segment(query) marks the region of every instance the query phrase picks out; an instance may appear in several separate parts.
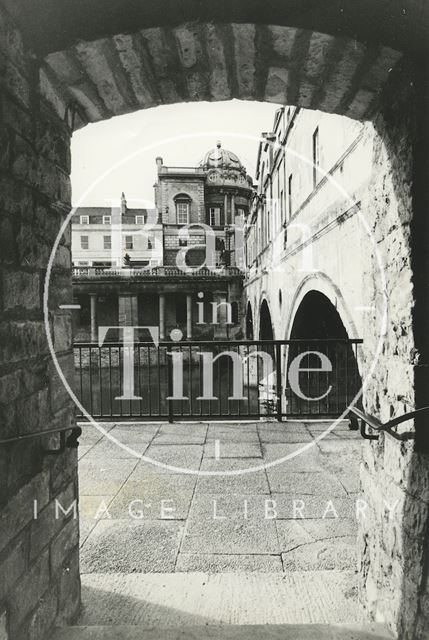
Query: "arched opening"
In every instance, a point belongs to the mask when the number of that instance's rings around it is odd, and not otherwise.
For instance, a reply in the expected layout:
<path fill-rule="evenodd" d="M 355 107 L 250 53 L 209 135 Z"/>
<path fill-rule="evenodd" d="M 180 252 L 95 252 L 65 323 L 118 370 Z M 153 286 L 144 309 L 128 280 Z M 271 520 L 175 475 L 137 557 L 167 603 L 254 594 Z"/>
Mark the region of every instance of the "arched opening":
<path fill-rule="evenodd" d="M 270 312 L 267 301 L 264 299 L 262 303 L 260 308 L 259 325 L 259 340 L 274 340 L 273 326 Z"/>
<path fill-rule="evenodd" d="M 321 11 L 314 11 L 314 2 L 259 2 L 181 3 L 168 11 L 157 1 L 145 3 L 108 1 L 101 14 L 97 4 L 62 1 L 32 2 L 29 11 L 23 10 L 24 2 L 5 0 L 7 35 L 1 42 L 9 72 L 4 91 L 12 97 L 1 112 L 6 121 L 5 163 L 7 188 L 3 192 L 7 201 L 1 235 L 9 277 L 5 278 L 7 334 L 17 336 L 8 346 L 6 376 L 14 399 L 3 406 L 9 433 L 35 434 L 37 446 L 28 446 L 28 440 L 12 443 L 8 476 L 2 496 L 10 514 L 23 511 L 20 489 L 33 480 L 31 495 L 50 507 L 63 490 L 76 495 L 76 451 L 63 451 L 47 469 L 36 431 L 74 423 L 73 410 L 47 357 L 45 342 L 38 334 L 40 285 L 48 249 L 42 226 L 49 232 L 58 227 L 63 213 L 69 206 L 69 139 L 73 129 L 120 114 L 159 104 L 197 100 L 223 100 L 234 97 L 292 104 L 363 119 L 372 117 L 377 110 L 379 93 L 386 90 L 376 128 L 386 145 L 375 161 L 393 168 L 394 185 L 384 192 L 385 180 L 375 181 L 376 198 L 368 204 L 380 207 L 376 229 L 383 242 L 403 225 L 406 231 L 396 242 L 388 282 L 394 313 L 388 328 L 391 336 L 380 365 L 381 374 L 374 380 L 369 409 L 387 413 L 416 403 L 417 391 L 423 398 L 427 388 L 422 370 L 427 366 L 426 326 L 427 290 L 423 267 L 428 228 L 421 212 L 427 211 L 427 135 L 427 104 L 420 75 L 427 71 L 417 56 L 427 49 L 427 22 L 422 3 L 402 2 L 387 12 L 385 1 L 364 1 L 358 13 L 351 1 L 339 12 L 337 2 L 328 2 Z M 32 522 L 32 566 L 38 577 L 36 589 L 25 571 L 13 575 L 14 584 L 7 585 L 7 605 L 19 595 L 24 603 L 20 619 L 14 605 L 10 634 L 23 634 L 32 614 L 30 635 L 44 638 L 59 617 L 60 621 L 74 619 L 80 601 L 77 551 L 78 529 L 70 519 L 57 527 L 48 541 L 42 528 L 45 518 Z M 412 562 L 428 566 L 420 551 L 428 536 L 409 527 L 404 538 L 405 559 L 395 548 L 390 535 L 376 526 L 377 512 L 362 540 L 364 576 L 371 599 L 377 584 L 381 604 L 370 602 L 372 611 L 406 638 L 417 625 L 424 626 L 424 583 L 420 574 L 415 576 L 416 587 L 405 573 Z M 407 487 L 409 470 L 421 464 L 424 478 L 428 462 L 415 455 L 403 464 L 403 449 L 387 439 L 392 473 L 386 478 L 380 462 L 385 441 L 367 452 L 377 504 L 382 502 L 381 490 L 394 482 L 398 492 Z M 67 241 L 55 266 L 55 301 L 50 312 L 55 330 L 55 347 L 65 368 L 71 364 L 68 312 L 57 306 L 71 301 Z M 415 54 L 412 72 L 397 76 L 392 70 L 399 55 L 386 46 Z M 19 549 L 29 521 L 11 519 L 9 550 Z M 403 512 L 415 513 L 420 488 L 415 477 Z M 424 354 L 419 362 L 418 384 L 414 384 L 410 353 Z M 412 290 L 408 269 L 411 254 L 414 300 L 402 299 L 403 292 Z M 395 225 L 382 207 L 389 202 L 399 218 Z M 36 381 L 27 366 L 30 357 L 42 373 Z M 395 583 L 386 584 L 385 566 L 392 566 Z M 116 464 L 102 478 L 115 481 Z M 409 602 L 415 603 L 419 614 L 409 615 Z M 396 595 L 393 613 L 387 604 Z M 3 554 L 2 567 L 7 565 L 9 554 Z M 106 489 L 106 481 L 98 488 L 100 496 Z M 38 61 L 43 61 L 38 84 Z M 58 602 L 47 598 L 58 592 Z M 394 375 L 398 369 L 404 372 L 403 378 Z M 147 544 L 148 536 L 143 533 L 142 544 Z M 421 518 L 423 531 L 428 515 Z M 164 444 L 172 435 L 166 431 Z"/>
<path fill-rule="evenodd" d="M 359 336 L 349 336 L 337 310 L 329 299 L 323 294 L 317 291 L 311 291 L 305 295 L 295 315 L 290 336 L 291 344 L 288 354 L 288 372 L 294 360 L 303 371 L 298 375 L 298 385 L 301 395 L 293 392 L 290 384 L 287 385 L 287 396 L 290 412 L 297 415 L 313 415 L 337 417 L 343 413 L 361 389 L 362 383 L 358 366 L 358 344 L 351 341 Z M 303 353 L 309 354 L 301 357 Z"/>
<path fill-rule="evenodd" d="M 254 340 L 253 320 L 253 316 L 252 307 L 250 301 L 249 301 L 247 305 L 246 314 L 246 338 L 250 340 Z"/>

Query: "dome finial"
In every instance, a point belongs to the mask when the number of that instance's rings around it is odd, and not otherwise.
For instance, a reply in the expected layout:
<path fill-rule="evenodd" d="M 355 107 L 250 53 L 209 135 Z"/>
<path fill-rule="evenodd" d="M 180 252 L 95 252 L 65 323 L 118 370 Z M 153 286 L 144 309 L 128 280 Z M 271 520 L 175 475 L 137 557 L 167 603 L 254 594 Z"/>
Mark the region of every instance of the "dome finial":
<path fill-rule="evenodd" d="M 216 144 L 217 148 L 221 148 L 221 142 L 219 139 Z"/>

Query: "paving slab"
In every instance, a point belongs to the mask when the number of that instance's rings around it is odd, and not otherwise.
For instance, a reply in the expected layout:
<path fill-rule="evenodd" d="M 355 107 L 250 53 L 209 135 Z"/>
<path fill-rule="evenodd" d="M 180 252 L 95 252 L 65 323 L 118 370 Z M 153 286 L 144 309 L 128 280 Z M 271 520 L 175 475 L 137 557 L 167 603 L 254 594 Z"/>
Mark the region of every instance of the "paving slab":
<path fill-rule="evenodd" d="M 354 496 L 349 496 L 346 498 L 326 498 L 322 496 L 318 496 L 298 494 L 294 496 L 289 496 L 282 493 L 272 493 L 271 498 L 275 502 L 278 520 L 317 520 L 349 518 L 356 518 L 356 501 Z"/>
<path fill-rule="evenodd" d="M 92 444 L 87 445 L 83 445 L 80 443 L 79 442 L 78 451 L 78 460 L 82 459 L 86 454 L 94 445 Z"/>
<path fill-rule="evenodd" d="M 347 492 L 342 484 L 334 474 L 322 471 L 308 472 L 278 471 L 277 467 L 271 468 L 267 468 L 267 475 L 271 491 L 274 493 L 283 493 L 291 495 L 318 495 L 330 499 L 338 497 L 347 497 Z"/>
<path fill-rule="evenodd" d="M 127 423 L 125 424 L 116 424 L 109 433 L 120 441 L 129 444 L 137 442 L 150 442 L 157 434 L 160 428 L 160 424 L 153 424 L 137 423 L 131 424 Z"/>
<path fill-rule="evenodd" d="M 305 420 L 304 423 L 306 427 L 310 430 L 321 432 L 326 430 L 328 428 L 333 424 L 334 420 Z M 356 437 L 360 437 L 358 431 L 353 431 L 349 429 L 349 420 L 342 420 L 334 427 L 333 431 L 338 432 L 348 432 L 352 433 L 356 435 Z"/>
<path fill-rule="evenodd" d="M 212 494 L 249 494 L 253 495 L 270 493 L 268 482 L 265 470 L 240 473 L 234 475 L 219 475 L 205 476 L 200 474 L 198 478 L 196 492 L 203 495 Z M 262 460 L 258 458 L 238 459 L 220 459 L 220 460 L 204 458 L 201 465 L 201 471 L 224 473 L 232 471 L 238 472 L 245 469 L 261 466 Z"/>
<path fill-rule="evenodd" d="M 357 601 L 357 580 L 354 572 L 322 571 L 275 573 L 219 573 L 119 574 L 92 573 L 82 576 L 84 609 L 79 624 L 89 625 L 106 624 L 140 624 L 167 627 L 184 625 L 247 624 L 264 624 L 268 625 L 292 623 L 363 623 L 363 613 Z"/>
<path fill-rule="evenodd" d="M 195 553 L 232 554 L 280 554 L 280 549 L 274 520 L 266 517 L 264 496 L 234 495 L 228 498 L 224 495 L 204 496 L 197 494 L 192 503 L 181 547 L 181 552 Z"/>
<path fill-rule="evenodd" d="M 357 562 L 356 543 L 355 538 L 344 537 L 329 541 L 318 541 L 306 544 L 281 555 L 285 572 L 291 571 L 336 570 L 352 570 L 357 568 Z"/>
<path fill-rule="evenodd" d="M 120 459 L 110 458 L 104 459 L 96 458 L 90 459 L 85 456 L 79 463 L 79 490 L 82 495 L 109 495 L 117 493 L 121 486 L 126 481 L 138 462 L 138 458 L 128 459 Z"/>
<path fill-rule="evenodd" d="M 277 519 L 296 520 L 319 519 L 317 520 L 329 519 L 356 518 L 356 501 L 354 496 L 349 496 L 346 498 L 334 498 L 314 495 L 298 494 L 291 496 L 284 494 L 271 493 L 271 498 L 275 503 L 277 514 Z"/>
<path fill-rule="evenodd" d="M 257 427 L 255 423 L 247 423 L 243 424 L 237 423 L 233 423 L 229 424 L 219 424 L 209 425 L 207 433 L 207 441 L 218 439 L 223 441 L 243 443 L 245 442 L 257 444 L 260 442 Z"/>
<path fill-rule="evenodd" d="M 169 444 L 157 445 L 153 444 L 145 451 L 145 456 L 170 467 L 178 468 L 196 472 L 200 467 L 201 461 L 203 454 L 203 446 L 192 444 L 185 445 L 173 444 Z M 139 468 L 144 474 L 144 468 L 148 468 L 148 465 L 156 469 L 158 473 L 172 473 L 173 469 L 163 467 L 143 461 L 141 461 Z"/>
<path fill-rule="evenodd" d="M 81 550 L 81 573 L 120 573 L 125 574 L 135 572 L 143 573 L 150 572 L 170 572 L 174 570 L 178 551 L 183 532 L 183 526 L 181 522 L 175 521 L 132 521 L 128 520 L 100 520 L 88 536 Z"/>
<path fill-rule="evenodd" d="M 212 440 L 205 445 L 204 450 L 204 458 L 210 458 L 214 459 L 218 458 L 222 459 L 227 458 L 234 458 L 238 459 L 243 458 L 258 458 L 262 459 L 263 455 L 260 443 L 244 442 L 232 442 L 228 440 L 222 440 Z"/>
<path fill-rule="evenodd" d="M 104 506 L 108 507 L 112 501 L 116 494 L 97 495 L 79 495 L 79 514 L 80 518 L 87 518 L 97 520 L 99 516 L 104 509 Z"/>
<path fill-rule="evenodd" d="M 205 554 L 179 553 L 175 571 L 182 572 L 197 572 L 219 573 L 230 572 L 257 572 L 261 573 L 274 572 L 283 572 L 283 566 L 280 555 L 244 554 Z"/>
<path fill-rule="evenodd" d="M 354 543 L 357 533 L 357 522 L 352 519 L 334 519 L 330 520 L 278 520 L 276 524 L 279 540 L 279 545 L 282 552 L 288 552 L 298 547 L 320 541 L 334 541 L 340 538 L 354 538 Z"/>
<path fill-rule="evenodd" d="M 94 444 L 104 437 L 103 432 L 94 426 L 90 423 L 84 421 L 76 423 L 82 428 L 82 434 L 79 438 L 79 442 L 84 446 Z M 104 431 L 108 432 L 115 427 L 115 423 L 98 423 Z"/>
<path fill-rule="evenodd" d="M 191 444 L 204 444 L 206 440 L 208 425 L 198 424 L 162 424 L 153 442 L 154 445 L 163 444 Z"/>
<path fill-rule="evenodd" d="M 109 507 L 109 512 L 112 518 L 119 519 L 124 519 L 138 516 L 149 520 L 166 519 L 183 520 L 187 518 L 196 482 L 196 478 L 192 476 L 184 476 L 161 474 L 156 475 L 152 474 L 149 478 L 141 479 L 137 481 L 133 480 L 133 475 L 121 488 Z"/>
<path fill-rule="evenodd" d="M 143 455 L 149 446 L 151 440 L 142 441 L 126 442 L 118 438 L 118 442 L 124 445 L 124 448 L 117 443 L 112 441 L 107 438 L 104 438 L 93 445 L 86 455 L 86 459 L 98 458 L 102 460 L 111 459 L 128 459 L 139 460 L 138 456 Z"/>
<path fill-rule="evenodd" d="M 275 424 L 269 423 L 258 427 L 259 438 L 262 443 L 276 444 L 299 443 L 303 443 L 311 441 L 313 438 L 311 434 L 303 424 L 295 423 L 281 423 Z"/>
<path fill-rule="evenodd" d="M 316 444 L 300 452 L 302 448 L 310 443 L 303 443 L 271 444 L 263 443 L 262 446 L 264 457 L 268 463 L 280 460 L 295 453 L 294 457 L 289 458 L 271 467 L 279 471 L 319 471 L 323 470 L 324 459 L 322 454 Z"/>

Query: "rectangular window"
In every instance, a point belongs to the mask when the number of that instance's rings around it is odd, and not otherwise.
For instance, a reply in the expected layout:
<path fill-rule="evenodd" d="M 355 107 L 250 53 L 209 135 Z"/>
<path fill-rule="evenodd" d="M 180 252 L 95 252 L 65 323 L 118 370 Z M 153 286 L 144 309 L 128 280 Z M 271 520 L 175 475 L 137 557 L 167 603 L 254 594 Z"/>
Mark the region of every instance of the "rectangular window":
<path fill-rule="evenodd" d="M 110 226 L 111 222 L 111 216 L 109 215 L 104 215 L 103 218 L 103 224 L 109 224 Z"/>
<path fill-rule="evenodd" d="M 288 209 L 289 219 L 292 217 L 293 209 L 292 195 L 293 183 L 293 176 L 294 175 L 290 174 L 288 180 Z"/>
<path fill-rule="evenodd" d="M 112 248 L 111 243 L 111 236 L 109 235 L 107 235 L 103 237 L 104 248 L 105 250 L 109 250 Z"/>
<path fill-rule="evenodd" d="M 320 162 L 320 157 L 319 134 L 319 128 L 317 127 L 314 132 L 312 140 L 313 148 L 313 188 L 315 188 L 318 182 L 319 174 L 318 170 Z"/>
<path fill-rule="evenodd" d="M 189 220 L 189 203 L 187 202 L 177 202 L 176 207 L 177 220 L 177 224 L 188 224 Z"/>
<path fill-rule="evenodd" d="M 142 215 L 137 215 L 135 218 L 135 224 L 142 225 L 144 224 L 144 216 Z"/>
<path fill-rule="evenodd" d="M 85 215 L 81 215 L 83 216 L 80 216 L 80 224 L 82 225 L 86 224 L 85 225 L 89 224 L 89 216 Z"/>
<path fill-rule="evenodd" d="M 81 235 L 80 237 L 80 241 L 81 249 L 84 250 L 88 250 L 89 248 L 89 236 L 85 235 Z"/>
<path fill-rule="evenodd" d="M 150 250 L 153 248 L 153 239 L 151 238 L 147 238 L 147 249 Z"/>
<path fill-rule="evenodd" d="M 134 249 L 133 248 L 133 236 L 125 236 L 125 249 L 130 250 Z"/>
<path fill-rule="evenodd" d="M 218 207 L 210 207 L 209 211 L 210 215 L 210 223 L 209 221 L 210 226 L 220 226 L 220 208 Z"/>

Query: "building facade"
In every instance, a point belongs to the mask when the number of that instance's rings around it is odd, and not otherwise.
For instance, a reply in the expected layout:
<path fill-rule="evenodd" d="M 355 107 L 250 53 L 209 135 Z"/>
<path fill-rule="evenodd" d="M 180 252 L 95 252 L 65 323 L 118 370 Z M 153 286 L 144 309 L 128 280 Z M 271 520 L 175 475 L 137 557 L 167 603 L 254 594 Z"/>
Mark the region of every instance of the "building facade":
<path fill-rule="evenodd" d="M 74 295 L 80 308 L 75 327 L 77 341 L 97 340 L 99 326 L 121 327 L 128 325 L 143 327 L 158 326 L 161 340 L 169 339 L 172 330 L 179 329 L 185 339 L 216 339 L 241 336 L 242 318 L 242 292 L 244 257 L 244 221 L 249 214 L 253 192 L 252 180 L 235 154 L 223 148 L 219 141 L 215 148 L 207 152 L 198 167 L 171 167 L 164 165 L 162 158 L 157 158 L 157 181 L 155 185 L 155 210 L 129 208 L 123 193 L 119 209 L 81 208 L 76 211 L 72 227 L 72 253 L 74 265 Z M 119 329 L 111 329 L 110 339 L 118 339 Z M 148 333 L 143 329 L 138 331 L 141 339 L 148 339 Z"/>

